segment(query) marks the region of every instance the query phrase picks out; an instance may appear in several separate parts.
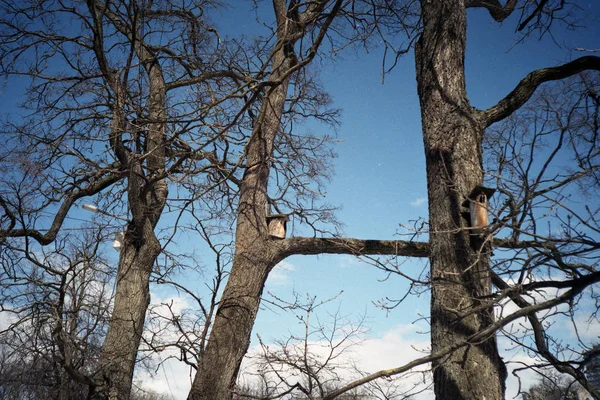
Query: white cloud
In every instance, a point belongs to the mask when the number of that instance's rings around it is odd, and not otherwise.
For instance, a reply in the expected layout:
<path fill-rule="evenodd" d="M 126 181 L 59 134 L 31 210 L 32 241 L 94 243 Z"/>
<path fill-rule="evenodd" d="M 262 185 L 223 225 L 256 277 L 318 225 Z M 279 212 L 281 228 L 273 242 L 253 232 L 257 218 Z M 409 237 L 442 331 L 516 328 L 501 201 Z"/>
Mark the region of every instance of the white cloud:
<path fill-rule="evenodd" d="M 371 373 L 386 369 L 398 367 L 428 354 L 430 342 L 428 334 L 420 334 L 429 328 L 412 324 L 401 324 L 378 336 L 368 337 L 344 354 L 336 361 L 341 370 L 335 369 L 345 384 L 358 377 L 352 366 L 356 365 L 363 373 Z M 143 386 L 163 394 L 171 395 L 174 399 L 185 398 L 190 388 L 193 377 L 189 367 L 177 360 L 178 355 L 168 350 L 160 354 L 164 360 L 170 356 L 174 358 L 167 361 L 153 374 L 145 372 L 137 374 L 138 378 L 144 382 Z M 541 361 L 531 357 L 521 348 L 515 348 L 508 337 L 499 336 L 499 346 L 502 357 L 507 364 L 508 372 L 506 399 L 516 398 L 520 386 L 521 390 L 525 390 L 538 382 L 540 375 L 531 369 L 519 370 L 528 365 L 535 365 Z M 410 374 L 406 374 L 391 381 L 377 380 L 384 385 L 397 384 L 404 390 L 410 390 L 415 394 L 410 399 L 419 400 L 434 400 L 434 395 L 431 386 L 430 364 L 425 364 L 412 370 Z M 257 345 L 250 348 L 242 366 L 240 384 L 251 384 L 259 382 L 254 374 L 257 368 L 252 359 L 263 352 L 261 347 Z M 328 350 L 326 342 L 310 342 L 309 344 L 317 355 L 323 357 Z M 293 271 L 293 265 L 281 265 L 282 278 L 276 277 L 276 281 L 285 282 L 289 271 Z M 525 320 L 519 319 L 511 323 L 507 328 L 527 329 L 528 325 Z M 598 323 L 590 325 L 584 334 L 592 336 L 600 333 L 600 327 Z M 519 308 L 509 301 L 501 314 L 505 316 Z M 547 293 L 540 296 L 533 301 L 540 301 L 557 293 Z M 273 343 L 267 343 L 272 351 L 278 347 Z M 518 368 L 517 376 L 512 372 Z"/>
<path fill-rule="evenodd" d="M 193 376 L 189 366 L 179 360 L 181 350 L 171 347 L 166 347 L 163 351 L 156 353 L 148 353 L 150 364 L 155 367 L 151 371 L 140 368 L 136 371 L 135 379 L 136 385 L 144 390 L 150 390 L 170 397 L 174 400 L 185 399 L 189 392 Z M 168 321 L 174 316 L 181 317 L 190 306 L 186 298 L 176 294 L 169 296 L 162 296 L 154 292 L 151 294 L 152 302 L 149 308 L 149 313 L 151 328 L 154 332 L 160 332 L 160 337 L 152 336 L 151 332 L 145 332 L 146 341 L 159 345 L 163 343 L 172 343 L 178 340 L 179 334 L 176 330 Z"/>
<path fill-rule="evenodd" d="M 427 199 L 426 197 L 419 197 L 414 200 L 410 202 L 410 205 L 414 207 L 418 207 L 426 203 Z"/>
<path fill-rule="evenodd" d="M 267 282 L 268 285 L 273 286 L 285 286 L 291 282 L 290 276 L 296 269 L 293 265 L 286 261 L 282 261 L 276 265 L 270 273 Z"/>
<path fill-rule="evenodd" d="M 177 315 L 181 314 L 182 311 L 189 308 L 189 304 L 186 298 L 179 295 L 176 295 L 163 298 L 156 294 L 157 293 L 152 293 L 151 296 L 152 301 L 150 307 L 153 312 L 165 316 L 170 315 L 171 312 Z"/>
<path fill-rule="evenodd" d="M 517 396 L 519 389 L 524 390 L 528 389 L 539 381 L 540 375 L 532 369 L 522 369 L 524 366 L 538 364 L 541 360 L 531 357 L 524 352 L 522 348 L 518 348 L 520 350 L 509 352 L 501 350 L 501 354 L 507 366 L 508 374 L 506 385 L 506 399 L 513 399 Z M 502 340 L 500 340 L 500 348 L 501 346 Z"/>
<path fill-rule="evenodd" d="M 336 372 L 343 381 L 339 384 L 348 383 L 361 376 L 351 367 L 355 366 L 365 373 L 373 373 L 385 369 L 401 366 L 417 358 L 425 356 L 428 351 L 429 343 L 429 336 L 417 334 L 420 330 L 416 325 L 408 324 L 398 326 L 380 336 L 365 339 L 335 358 Z M 402 391 L 410 391 L 416 393 L 428 387 L 430 380 L 429 365 L 426 364 L 415 368 L 409 373 L 396 378 L 393 382 L 384 379 L 376 381 L 384 386 L 394 384 L 400 387 Z M 254 384 L 259 385 L 258 377 L 252 374 L 258 369 L 254 358 L 262 353 L 262 348 L 258 345 L 251 348 L 243 364 L 241 382 L 250 386 Z M 322 360 L 330 354 L 329 342 L 309 342 L 309 346 L 314 356 Z M 434 398 L 432 391 L 427 390 L 422 393 L 416 394 L 411 398 L 417 400 L 430 400 Z M 272 352 L 279 348 L 277 344 L 266 344 Z M 288 348 L 288 355 L 295 354 Z M 298 378 L 291 378 L 292 383 L 296 382 Z M 287 376 L 291 376 L 289 370 Z"/>
<path fill-rule="evenodd" d="M 14 323 L 18 321 L 18 317 L 13 313 L 9 311 L 3 310 L 4 311 L 0 311 L 0 332 L 1 332 L 7 329 Z"/>
<path fill-rule="evenodd" d="M 193 377 L 193 373 L 191 367 L 178 360 L 179 351 L 173 349 L 161 352 L 160 355 L 154 355 L 153 358 L 158 366 L 156 370 L 150 371 L 140 371 L 136 373 L 136 385 L 144 389 L 153 391 L 157 393 L 169 396 L 174 400 L 185 399 L 189 393 Z"/>
<path fill-rule="evenodd" d="M 397 326 L 380 337 L 368 339 L 354 352 L 361 361 L 359 365 L 366 371 L 373 372 L 383 369 L 387 369 L 400 366 L 417 358 L 425 356 L 429 351 L 430 341 L 427 335 L 422 335 L 415 332 L 421 331 L 416 325 L 408 324 Z"/>

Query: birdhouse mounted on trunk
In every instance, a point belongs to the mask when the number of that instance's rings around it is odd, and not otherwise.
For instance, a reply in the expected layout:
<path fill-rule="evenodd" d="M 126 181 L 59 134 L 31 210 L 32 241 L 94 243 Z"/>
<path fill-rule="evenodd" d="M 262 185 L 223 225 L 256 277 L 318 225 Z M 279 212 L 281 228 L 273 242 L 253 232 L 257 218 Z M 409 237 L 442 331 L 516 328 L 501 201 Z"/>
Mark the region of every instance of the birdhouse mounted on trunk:
<path fill-rule="evenodd" d="M 121 232 L 123 231 L 115 233 L 115 237 L 113 243 L 113 248 L 118 251 L 121 251 L 125 241 L 125 232 Z"/>
<path fill-rule="evenodd" d="M 483 187 L 484 186 L 476 186 L 469 195 L 467 200 L 464 201 L 462 205 L 469 208 L 468 219 L 472 228 L 483 228 L 489 226 L 489 218 L 488 214 L 489 206 L 489 200 L 495 192 L 495 189 Z"/>
<path fill-rule="evenodd" d="M 286 226 L 289 219 L 288 215 L 284 214 L 277 214 L 273 215 L 268 215 L 267 218 L 268 233 L 271 238 L 278 239 L 285 239 L 286 235 Z"/>

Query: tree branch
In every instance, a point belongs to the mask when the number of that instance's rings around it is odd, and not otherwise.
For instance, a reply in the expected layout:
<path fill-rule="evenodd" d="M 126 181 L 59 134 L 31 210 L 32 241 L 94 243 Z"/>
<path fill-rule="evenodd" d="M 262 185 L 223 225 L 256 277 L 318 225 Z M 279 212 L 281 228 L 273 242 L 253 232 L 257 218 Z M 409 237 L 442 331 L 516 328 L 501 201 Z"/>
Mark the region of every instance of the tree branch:
<path fill-rule="evenodd" d="M 553 241 L 522 240 L 504 239 L 494 238 L 492 242 L 493 246 L 498 248 L 511 249 L 516 249 L 539 248 L 545 248 L 549 249 L 555 247 L 557 242 Z"/>
<path fill-rule="evenodd" d="M 517 31 L 522 31 L 529 23 L 533 18 L 541 12 L 543 8 L 548 2 L 548 0 L 541 0 L 534 11 L 526 18 L 521 23 L 518 28 Z"/>
<path fill-rule="evenodd" d="M 348 238 L 321 238 L 296 237 L 276 242 L 283 257 L 294 255 L 342 254 L 347 254 L 359 256 L 364 255 L 394 255 L 408 257 L 417 257 L 422 258 L 429 257 L 430 249 L 429 243 L 397 240 L 376 240 Z M 508 239 L 493 239 L 493 246 L 498 248 L 511 249 L 541 248 L 550 249 L 556 247 L 556 242 L 537 241 L 533 240 L 529 241 L 515 241 Z"/>
<path fill-rule="evenodd" d="M 5 237 L 30 237 L 34 239 L 42 245 L 47 245 L 54 241 L 71 207 L 78 199 L 96 194 L 100 192 L 114 183 L 121 179 L 121 175 L 117 174 L 112 174 L 90 184 L 86 187 L 69 194 L 61 205 L 56 214 L 50 228 L 44 235 L 39 230 L 26 228 L 20 229 L 4 230 L 0 230 L 0 238 Z"/>
<path fill-rule="evenodd" d="M 416 242 L 396 240 L 365 240 L 349 238 L 318 238 L 294 237 L 280 242 L 280 250 L 283 257 L 299 254 L 304 255 L 331 254 L 370 255 L 395 255 L 409 257 L 429 257 L 429 244 L 424 242 Z"/>
<path fill-rule="evenodd" d="M 532 304 L 521 302 L 517 303 L 521 308 L 513 313 L 505 317 L 498 320 L 486 328 L 471 335 L 464 341 L 443 348 L 438 351 L 427 356 L 416 359 L 400 367 L 385 370 L 381 370 L 350 383 L 342 387 L 332 391 L 322 398 L 324 400 L 331 400 L 350 390 L 379 378 L 385 377 L 389 377 L 406 372 L 415 367 L 441 358 L 462 347 L 469 346 L 475 343 L 480 343 L 488 338 L 503 327 L 516 320 L 522 317 L 528 317 L 540 311 L 549 309 L 558 305 L 568 302 L 579 294 L 587 287 L 592 284 L 597 283 L 600 279 L 600 274 L 594 274 L 575 281 L 574 280 L 571 289 L 559 295 L 554 298 L 543 302 Z M 512 299 L 519 299 L 519 294 L 523 292 L 522 288 L 508 285 L 500 278 L 496 274 L 492 274 L 492 281 L 497 287 L 501 288 L 504 295 Z M 491 306 L 496 303 L 490 303 Z"/>
<path fill-rule="evenodd" d="M 233 71 L 225 70 L 220 70 L 218 71 L 211 71 L 200 74 L 202 75 L 194 76 L 189 78 L 167 83 L 166 86 L 166 90 L 169 91 L 178 88 L 192 85 L 204 82 L 208 80 L 219 78 L 231 78 L 248 83 L 252 80 L 248 77 Z"/>
<path fill-rule="evenodd" d="M 570 364 L 562 362 L 553 355 L 548 347 L 546 330 L 541 322 L 535 313 L 529 313 L 527 317 L 533 329 L 536 346 L 540 354 L 554 366 L 559 372 L 566 373 L 572 376 L 588 390 L 592 394 L 596 397 L 600 395 L 593 386 L 588 383 L 583 373 L 579 370 L 574 368 Z M 513 302 L 522 309 L 528 308 L 533 305 L 526 300 L 519 294 L 512 293 L 508 284 L 500 277 L 492 271 L 491 276 L 493 284 L 500 289 L 508 293 L 508 295 Z M 571 287 L 586 287 L 594 283 L 598 282 L 598 273 L 591 274 L 580 279 L 571 281 Z"/>
<path fill-rule="evenodd" d="M 560 66 L 549 68 L 543 68 L 530 73 L 503 99 L 494 106 L 482 112 L 482 121 L 486 127 L 507 117 L 522 106 L 533 94 L 542 83 L 550 81 L 563 79 L 571 76 L 586 70 L 593 70 L 600 71 L 600 57 L 594 56 L 585 56 Z"/>
<path fill-rule="evenodd" d="M 509 0 L 503 7 L 498 0 L 468 0 L 464 3 L 466 8 L 483 8 L 487 9 L 490 14 L 495 21 L 501 22 L 511 15 L 514 10 L 518 0 Z"/>

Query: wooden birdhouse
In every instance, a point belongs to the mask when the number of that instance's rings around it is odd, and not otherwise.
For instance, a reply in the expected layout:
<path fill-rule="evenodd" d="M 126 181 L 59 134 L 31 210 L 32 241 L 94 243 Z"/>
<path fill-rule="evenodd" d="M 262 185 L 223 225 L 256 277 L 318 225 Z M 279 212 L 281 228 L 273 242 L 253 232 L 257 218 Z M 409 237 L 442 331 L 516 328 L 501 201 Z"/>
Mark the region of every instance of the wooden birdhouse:
<path fill-rule="evenodd" d="M 286 235 L 286 230 L 287 222 L 289 219 L 288 215 L 284 214 L 275 214 L 273 215 L 268 215 L 267 218 L 268 233 L 271 238 L 278 239 L 285 239 Z"/>
<path fill-rule="evenodd" d="M 462 205 L 469 208 L 468 219 L 472 228 L 483 228 L 489 226 L 489 217 L 488 213 L 489 207 L 489 200 L 495 192 L 495 189 L 483 187 L 484 186 L 476 186 L 469 195 Z"/>

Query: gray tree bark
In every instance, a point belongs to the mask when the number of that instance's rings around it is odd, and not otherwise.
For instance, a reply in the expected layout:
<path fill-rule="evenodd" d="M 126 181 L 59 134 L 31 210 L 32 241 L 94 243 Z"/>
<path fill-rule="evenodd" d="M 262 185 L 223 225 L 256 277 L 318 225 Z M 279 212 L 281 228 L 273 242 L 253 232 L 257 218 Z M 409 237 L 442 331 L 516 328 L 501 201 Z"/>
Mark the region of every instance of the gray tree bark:
<path fill-rule="evenodd" d="M 466 39 L 466 13 L 464 2 L 460 0 L 442 0 L 435 2 L 421 1 L 424 29 L 416 48 L 416 63 L 418 90 L 421 105 L 422 123 L 427 169 L 431 252 L 430 257 L 432 286 L 431 309 L 431 330 L 432 352 L 467 341 L 468 337 L 488 327 L 494 320 L 492 307 L 485 308 L 484 296 L 491 294 L 489 255 L 468 230 L 468 221 L 461 216 L 461 205 L 473 188 L 483 183 L 482 156 L 482 136 L 485 127 L 479 120 L 474 108 L 470 105 L 466 94 L 464 62 Z M 464 347 L 433 363 L 435 395 L 437 399 L 499 400 L 504 398 L 506 369 L 498 353 L 495 335 Z"/>
<path fill-rule="evenodd" d="M 278 131 L 285 101 L 287 96 L 289 78 L 286 74 L 293 65 L 291 54 L 286 54 L 287 45 L 293 46 L 294 41 L 285 44 L 285 39 L 288 34 L 282 21 L 286 19 L 285 10 L 281 1 L 280 8 L 276 8 L 279 30 L 278 48 L 273 55 L 270 81 L 278 83 L 268 90 L 264 98 L 260 113 L 248 147 L 246 171 L 240 187 L 240 197 L 237 224 L 234 260 L 229 277 L 220 302 L 206 347 L 200 358 L 196 375 L 188 399 L 193 400 L 226 399 L 232 396 L 236 378 L 243 357 L 249 346 L 251 333 L 259 306 L 261 295 L 269 272 L 279 260 L 268 236 L 266 218 L 267 188 L 273 144 Z"/>
<path fill-rule="evenodd" d="M 156 236 L 154 231 L 166 202 L 168 191 L 167 181 L 164 177 L 165 165 L 165 149 L 166 87 L 161 68 L 153 55 L 138 42 L 135 48 L 149 78 L 148 120 L 144 158 L 132 153 L 124 147 L 120 137 L 126 128 L 121 106 L 125 100 L 118 95 L 123 92 L 117 79 L 112 79 L 112 86 L 117 94 L 112 127 L 111 147 L 122 164 L 129 167 L 127 195 L 132 218 L 127 227 L 119 261 L 115 290 L 114 306 L 105 340 L 101 350 L 98 386 L 94 388 L 93 399 L 127 400 L 130 396 L 137 354 L 144 326 L 146 312 L 150 302 L 150 294 L 149 283 L 152 270 L 161 251 L 161 245 Z"/>

